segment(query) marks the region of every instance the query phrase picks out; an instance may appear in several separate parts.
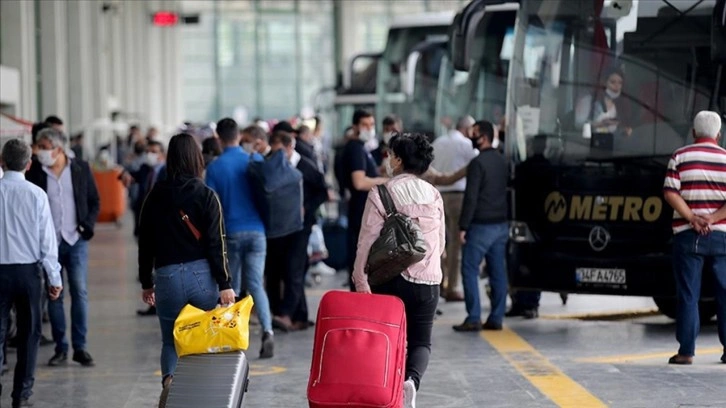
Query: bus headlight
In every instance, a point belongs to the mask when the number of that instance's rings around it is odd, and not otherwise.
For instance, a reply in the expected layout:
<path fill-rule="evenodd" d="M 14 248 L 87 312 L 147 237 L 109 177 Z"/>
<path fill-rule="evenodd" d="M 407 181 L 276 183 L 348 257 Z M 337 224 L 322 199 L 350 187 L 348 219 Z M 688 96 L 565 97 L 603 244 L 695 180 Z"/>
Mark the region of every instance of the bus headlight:
<path fill-rule="evenodd" d="M 510 223 L 509 236 L 511 240 L 517 243 L 530 243 L 535 242 L 535 238 L 527 224 L 523 222 L 514 221 Z"/>

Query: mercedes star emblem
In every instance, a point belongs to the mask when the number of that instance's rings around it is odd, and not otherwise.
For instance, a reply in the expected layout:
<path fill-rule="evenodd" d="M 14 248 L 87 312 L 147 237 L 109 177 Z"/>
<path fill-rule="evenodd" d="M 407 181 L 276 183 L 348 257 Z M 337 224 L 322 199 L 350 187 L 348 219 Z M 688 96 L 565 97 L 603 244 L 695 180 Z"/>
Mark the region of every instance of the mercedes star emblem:
<path fill-rule="evenodd" d="M 591 247 L 594 251 L 600 252 L 606 248 L 611 238 L 610 234 L 603 227 L 595 226 L 591 231 L 589 235 L 589 243 Z"/>

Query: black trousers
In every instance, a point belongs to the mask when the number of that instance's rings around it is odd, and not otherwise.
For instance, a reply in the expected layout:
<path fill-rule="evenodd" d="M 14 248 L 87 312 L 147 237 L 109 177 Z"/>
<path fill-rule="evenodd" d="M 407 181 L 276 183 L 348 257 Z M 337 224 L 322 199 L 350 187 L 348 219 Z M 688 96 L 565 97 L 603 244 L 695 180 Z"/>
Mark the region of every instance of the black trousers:
<path fill-rule="evenodd" d="M 40 306 L 42 267 L 38 264 L 6 264 L 0 266 L 0 343 L 4 344 L 8 326 L 10 309 L 15 304 L 17 316 L 17 361 L 14 374 L 13 390 L 11 394 L 12 399 L 16 401 L 29 398 L 32 394 L 32 388 L 34 384 L 34 375 L 41 332 L 41 315 Z M 5 360 L 4 350 L 0 349 L 0 367 Z M 2 393 L 2 388 L 0 384 L 0 396 Z"/>
<path fill-rule="evenodd" d="M 417 390 L 427 368 L 431 352 L 431 340 L 433 323 L 440 292 L 440 285 L 415 284 L 399 276 L 382 285 L 371 287 L 372 293 L 398 296 L 403 302 L 405 307 L 407 328 L 407 340 L 406 379 L 413 379 Z"/>
<path fill-rule="evenodd" d="M 267 240 L 267 252 L 265 269 L 266 287 L 272 313 L 278 316 L 289 316 L 292 321 L 308 322 L 307 304 L 304 290 L 305 276 L 307 265 L 307 246 L 310 234 L 312 228 L 305 228 L 301 231 L 282 237 Z"/>

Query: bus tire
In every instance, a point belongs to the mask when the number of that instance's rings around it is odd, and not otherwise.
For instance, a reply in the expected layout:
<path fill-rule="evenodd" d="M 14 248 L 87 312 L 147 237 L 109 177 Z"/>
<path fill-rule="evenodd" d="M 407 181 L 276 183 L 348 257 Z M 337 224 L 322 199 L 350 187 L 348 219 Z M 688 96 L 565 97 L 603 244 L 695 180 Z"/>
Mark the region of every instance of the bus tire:
<path fill-rule="evenodd" d="M 676 317 L 676 298 L 654 297 L 653 300 L 658 307 L 660 312 L 670 318 L 675 319 Z M 716 314 L 717 308 L 715 300 L 699 301 L 699 315 L 701 323 L 709 322 Z"/>

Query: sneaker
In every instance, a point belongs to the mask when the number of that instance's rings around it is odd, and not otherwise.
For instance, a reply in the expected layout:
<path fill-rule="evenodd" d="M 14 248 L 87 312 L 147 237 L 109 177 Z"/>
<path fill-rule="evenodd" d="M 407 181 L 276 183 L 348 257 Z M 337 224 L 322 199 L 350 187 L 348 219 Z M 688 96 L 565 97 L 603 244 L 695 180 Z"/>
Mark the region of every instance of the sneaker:
<path fill-rule="evenodd" d="M 274 347 L 273 334 L 269 332 L 264 332 L 262 338 L 262 346 L 260 352 L 260 359 L 272 358 L 274 354 Z"/>
<path fill-rule="evenodd" d="M 94 361 L 90 354 L 85 350 L 78 350 L 74 352 L 73 357 L 73 361 L 80 363 L 83 366 L 87 367 L 91 367 L 95 365 Z"/>
<path fill-rule="evenodd" d="M 62 364 L 66 364 L 67 362 L 67 353 L 65 352 L 56 352 L 53 356 L 48 362 L 48 366 L 58 366 Z"/>
<path fill-rule="evenodd" d="M 531 309 L 527 309 L 523 311 L 522 316 L 525 319 L 535 319 L 539 317 L 538 310 L 537 308 L 533 308 Z"/>
<path fill-rule="evenodd" d="M 408 380 L 404 382 L 403 390 L 404 396 L 404 408 L 416 408 L 416 390 L 415 385 L 412 379 L 408 379 Z"/>

